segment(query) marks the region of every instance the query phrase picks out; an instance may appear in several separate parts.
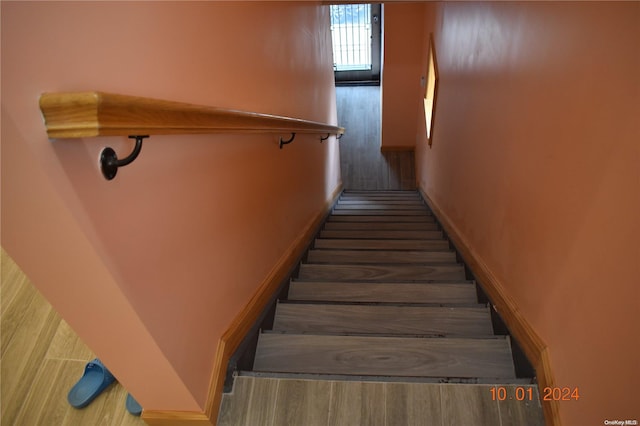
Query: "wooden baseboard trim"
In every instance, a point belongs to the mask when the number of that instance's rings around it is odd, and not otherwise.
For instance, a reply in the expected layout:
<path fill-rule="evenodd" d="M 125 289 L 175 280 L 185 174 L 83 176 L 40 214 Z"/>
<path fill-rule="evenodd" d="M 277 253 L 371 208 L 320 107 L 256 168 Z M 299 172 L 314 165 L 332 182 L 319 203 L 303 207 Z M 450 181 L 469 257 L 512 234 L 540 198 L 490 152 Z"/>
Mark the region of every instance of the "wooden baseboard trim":
<path fill-rule="evenodd" d="M 218 343 L 213 367 L 205 413 L 161 411 L 143 411 L 142 418 L 150 426 L 216 426 L 229 359 L 240 344 L 280 285 L 305 249 L 310 245 L 320 226 L 325 220 L 343 189 L 340 183 L 321 211 L 311 220 L 275 265 L 243 309 L 234 319 L 229 327 L 223 334 Z"/>
<path fill-rule="evenodd" d="M 552 374 L 552 370 L 547 346 L 541 354 L 537 365 L 533 366 L 536 370 L 537 380 L 540 392 L 543 393 L 545 388 L 554 388 L 556 385 Z M 542 404 L 547 425 L 552 426 L 561 426 L 559 407 L 558 401 L 543 401 Z"/>
<path fill-rule="evenodd" d="M 144 410 L 141 417 L 145 422 L 146 424 L 154 426 L 214 426 L 216 421 L 212 422 L 209 417 L 205 413 L 189 412 L 167 411 L 150 411 Z"/>
<path fill-rule="evenodd" d="M 469 268 L 473 271 L 474 276 L 493 304 L 505 323 L 512 335 L 518 342 L 536 370 L 536 375 L 540 392 L 546 387 L 554 387 L 554 382 L 547 346 L 523 316 L 516 303 L 507 293 L 501 283 L 475 250 L 470 245 L 450 218 L 439 206 L 434 200 L 429 197 L 423 189 L 419 188 L 423 197 Z M 547 426 L 561 426 L 559 412 L 559 406 L 557 401 L 541 401 Z"/>
<path fill-rule="evenodd" d="M 412 146 L 381 146 L 380 149 L 381 152 L 392 152 L 403 151 L 401 152 L 411 151 L 411 152 L 415 151 L 415 145 L 410 145 Z"/>

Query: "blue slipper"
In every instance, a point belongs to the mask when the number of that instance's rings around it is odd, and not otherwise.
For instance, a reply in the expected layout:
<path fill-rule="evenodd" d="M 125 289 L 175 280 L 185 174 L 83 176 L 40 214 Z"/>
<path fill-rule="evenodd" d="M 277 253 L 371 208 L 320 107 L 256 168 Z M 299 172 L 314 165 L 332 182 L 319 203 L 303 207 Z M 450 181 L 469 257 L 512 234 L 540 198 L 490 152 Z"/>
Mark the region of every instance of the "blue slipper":
<path fill-rule="evenodd" d="M 128 412 L 135 416 L 140 416 L 142 412 L 142 408 L 140 405 L 134 398 L 131 394 L 128 394 L 126 400 L 126 408 Z"/>
<path fill-rule="evenodd" d="M 68 394 L 68 401 L 70 405 L 76 408 L 83 408 L 89 404 L 104 390 L 115 381 L 115 378 L 103 364 L 97 358 L 86 364 L 84 374 L 79 380 L 71 389 Z"/>

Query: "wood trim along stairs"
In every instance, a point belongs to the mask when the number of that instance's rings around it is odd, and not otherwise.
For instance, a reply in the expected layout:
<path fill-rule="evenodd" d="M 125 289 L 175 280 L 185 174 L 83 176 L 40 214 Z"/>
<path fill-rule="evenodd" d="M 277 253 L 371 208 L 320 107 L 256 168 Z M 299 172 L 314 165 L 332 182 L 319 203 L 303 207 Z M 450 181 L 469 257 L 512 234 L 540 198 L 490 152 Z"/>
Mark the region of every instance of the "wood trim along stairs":
<path fill-rule="evenodd" d="M 310 244 L 342 192 L 342 184 L 340 184 L 326 203 L 321 211 L 311 220 L 275 265 L 243 309 L 234 319 L 229 327 L 223 334 L 218 343 L 211 376 L 205 412 L 189 412 L 150 410 L 144 410 L 141 417 L 149 426 L 216 426 L 229 359 L 240 344 L 284 279 L 286 279 L 290 271 L 297 263 L 299 258 Z"/>
<path fill-rule="evenodd" d="M 397 146 L 386 146 L 384 145 L 380 147 L 380 151 L 383 152 L 414 152 L 415 150 L 415 145 Z"/>
<path fill-rule="evenodd" d="M 419 188 L 420 193 L 467 265 L 472 271 L 478 283 L 486 293 L 513 336 L 520 344 L 523 350 L 535 369 L 537 382 L 541 393 L 545 387 L 555 387 L 555 382 L 552 372 L 549 356 L 549 349 L 526 320 L 515 302 L 506 292 L 504 287 L 481 257 L 470 245 L 448 215 L 439 206 L 423 189 Z M 561 426 L 558 401 L 541 401 L 547 426 Z"/>

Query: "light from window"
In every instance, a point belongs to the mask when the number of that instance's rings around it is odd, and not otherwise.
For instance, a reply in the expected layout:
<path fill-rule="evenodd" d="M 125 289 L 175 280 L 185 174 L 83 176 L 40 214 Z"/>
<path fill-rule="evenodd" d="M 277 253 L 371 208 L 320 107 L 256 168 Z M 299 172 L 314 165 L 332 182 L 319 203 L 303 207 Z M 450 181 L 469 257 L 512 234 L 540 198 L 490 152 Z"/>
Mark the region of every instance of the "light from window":
<path fill-rule="evenodd" d="M 429 146 L 432 146 L 433 127 L 435 115 L 435 105 L 437 93 L 438 75 L 436 58 L 434 44 L 432 34 L 430 37 L 428 61 L 426 84 L 426 88 L 424 98 L 425 119 L 427 132 L 426 132 Z"/>

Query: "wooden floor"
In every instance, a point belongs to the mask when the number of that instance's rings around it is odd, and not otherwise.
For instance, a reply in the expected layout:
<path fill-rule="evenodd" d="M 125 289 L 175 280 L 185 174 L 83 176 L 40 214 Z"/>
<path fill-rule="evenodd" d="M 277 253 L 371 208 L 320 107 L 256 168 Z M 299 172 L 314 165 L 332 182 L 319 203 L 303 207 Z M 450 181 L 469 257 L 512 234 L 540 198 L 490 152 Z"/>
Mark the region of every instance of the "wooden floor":
<path fill-rule="evenodd" d="M 311 426 L 376 426 L 422 426 L 470 425 L 479 426 L 544 426 L 536 385 L 504 385 L 508 395 L 515 395 L 516 386 L 524 389 L 525 400 L 508 399 L 504 401 L 492 400 L 491 385 L 367 382 L 323 381 L 252 377 L 241 377 L 235 379 L 233 392 L 223 396 L 218 426 L 268 426 L 272 425 Z M 529 400 L 528 388 L 532 391 L 533 400 Z"/>
<path fill-rule="evenodd" d="M 394 151 L 380 152 L 381 138 L 380 86 L 339 86 L 336 90 L 338 121 L 347 131 L 340 141 L 341 171 L 342 178 L 345 189 L 359 190 L 405 190 L 416 189 L 414 153 L 409 151 Z"/>
<path fill-rule="evenodd" d="M 92 353 L 38 292 L 8 255 L 2 250 L 1 259 L 2 265 L 0 286 L 1 300 L 1 339 L 0 367 L 1 385 L 0 426 L 124 426 L 145 425 L 141 418 L 130 415 L 125 409 L 126 390 L 116 382 L 87 407 L 81 410 L 74 409 L 66 401 L 68 391 L 83 373 L 86 362 L 96 357 Z"/>

